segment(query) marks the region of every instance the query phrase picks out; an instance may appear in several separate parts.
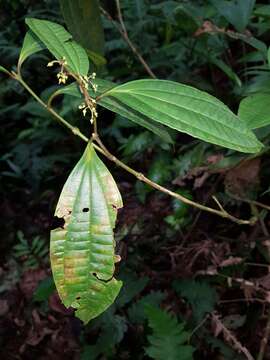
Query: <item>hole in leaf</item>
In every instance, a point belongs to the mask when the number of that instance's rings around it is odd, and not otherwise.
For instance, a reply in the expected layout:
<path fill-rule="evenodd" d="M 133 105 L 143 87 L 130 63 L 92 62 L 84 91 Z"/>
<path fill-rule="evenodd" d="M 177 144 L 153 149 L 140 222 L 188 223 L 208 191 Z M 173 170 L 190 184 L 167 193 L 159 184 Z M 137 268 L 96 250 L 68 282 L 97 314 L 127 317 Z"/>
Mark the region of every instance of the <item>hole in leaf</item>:
<path fill-rule="evenodd" d="M 106 283 L 110 282 L 113 278 L 113 276 L 112 276 L 108 279 L 100 279 L 96 273 L 95 272 L 91 274 L 93 275 L 93 276 L 100 281 Z"/>
<path fill-rule="evenodd" d="M 59 228 L 64 228 L 65 222 L 64 218 L 60 218 L 56 216 L 54 216 L 52 220 L 52 223 L 50 229 L 53 230 Z"/>
<path fill-rule="evenodd" d="M 85 212 L 89 212 L 89 208 L 83 208 L 83 210 L 81 211 Z"/>
<path fill-rule="evenodd" d="M 77 295 L 76 300 L 80 300 L 81 298 L 82 297 L 78 296 Z"/>

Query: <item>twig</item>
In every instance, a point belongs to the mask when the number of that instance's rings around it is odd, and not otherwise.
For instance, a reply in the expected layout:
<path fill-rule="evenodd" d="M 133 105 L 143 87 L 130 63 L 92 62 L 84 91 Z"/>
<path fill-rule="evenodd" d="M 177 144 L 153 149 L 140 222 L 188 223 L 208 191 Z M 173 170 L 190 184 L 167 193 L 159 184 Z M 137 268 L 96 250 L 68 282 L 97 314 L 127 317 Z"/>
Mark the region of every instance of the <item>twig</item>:
<path fill-rule="evenodd" d="M 187 233 L 184 237 L 183 235 L 183 243 L 181 244 L 182 248 L 186 243 L 189 238 L 193 232 L 199 220 L 202 213 L 202 211 L 199 211 L 196 216 Z M 214 196 L 210 194 L 212 194 L 215 192 L 217 184 L 220 182 L 221 178 L 220 176 L 215 183 L 211 188 L 211 191 L 207 194 L 205 198 L 204 203 L 208 203 L 207 202 L 211 196 L 212 197 Z"/>
<path fill-rule="evenodd" d="M 146 177 L 141 173 L 136 171 L 120 161 L 113 155 L 109 152 L 99 138 L 97 137 L 94 138 L 100 147 L 97 147 L 97 150 L 101 152 L 110 160 L 116 163 L 116 164 L 132 174 L 139 180 L 162 192 L 167 194 L 187 204 L 202 210 L 215 214 L 228 219 L 239 224 L 246 224 L 250 225 L 254 224 L 255 219 L 253 218 L 249 220 L 245 220 L 239 219 L 230 214 L 222 208 L 221 210 L 214 209 L 195 202 L 191 200 L 160 185 L 154 182 Z"/>
<path fill-rule="evenodd" d="M 262 304 L 264 304 L 268 301 L 262 299 L 256 298 L 249 298 L 248 300 L 245 298 L 236 298 L 238 299 L 225 300 L 221 300 L 217 303 L 222 304 L 223 304 L 239 302 L 245 302 L 245 303 L 249 301 L 252 302 L 258 302 Z"/>
<path fill-rule="evenodd" d="M 109 152 L 103 144 L 96 133 L 92 134 L 92 139 L 98 143 L 93 145 L 96 150 L 101 153 L 117 165 L 133 175 L 139 180 L 164 193 L 181 201 L 186 204 L 194 207 L 222 217 L 241 225 L 254 225 L 257 219 L 254 217 L 248 220 L 239 219 L 225 211 L 222 206 L 220 210 L 211 208 L 191 200 L 160 185 L 145 177 L 142 173 L 138 172 L 122 162 Z M 35 98 L 37 102 L 45 108 L 62 124 L 72 131 L 73 134 L 80 137 L 84 141 L 89 143 L 89 139 L 86 136 L 82 134 L 78 128 L 71 125 L 64 119 L 53 109 L 40 98 L 24 81 L 21 76 L 13 72 L 12 77 L 16 80 Z"/>
<path fill-rule="evenodd" d="M 84 141 L 88 142 L 89 140 L 87 137 L 80 132 L 79 128 L 73 126 L 64 119 L 53 109 L 40 98 L 28 85 L 22 78 L 19 74 L 17 74 L 14 72 L 11 73 L 12 78 L 13 78 L 19 82 L 30 94 L 34 97 L 37 102 L 53 115 L 57 120 L 59 122 L 70 130 L 74 135 L 78 136 Z"/>
<path fill-rule="evenodd" d="M 146 71 L 150 77 L 155 79 L 157 78 L 147 63 L 139 52 L 138 50 L 131 41 L 128 35 L 125 24 L 124 23 L 122 14 L 119 0 L 116 0 L 116 2 L 118 17 L 120 26 L 117 24 L 111 16 L 104 8 L 100 7 L 100 9 L 104 16 L 106 16 L 112 23 L 119 32 L 130 48 L 135 55 L 143 66 Z"/>
<path fill-rule="evenodd" d="M 250 204 L 250 205 L 254 205 L 267 210 L 270 211 L 270 206 L 257 201 L 256 200 L 246 199 L 234 194 L 227 192 L 228 195 L 232 198 L 238 201 L 244 202 Z"/>
<path fill-rule="evenodd" d="M 203 319 L 192 331 L 189 337 L 189 343 L 192 337 L 205 323 L 209 318 L 209 314 L 207 314 Z"/>
<path fill-rule="evenodd" d="M 270 309 L 268 312 L 268 318 L 267 322 L 263 339 L 261 340 L 260 349 L 257 359 L 258 360 L 263 360 L 264 358 L 265 353 L 267 344 L 269 339 L 270 333 Z"/>
<path fill-rule="evenodd" d="M 201 35 L 205 33 L 214 34 L 218 34 L 218 33 L 226 35 L 231 38 L 234 39 L 241 40 L 248 43 L 249 44 L 254 47 L 250 42 L 251 39 L 255 39 L 251 33 L 249 31 L 247 34 L 236 32 L 231 30 L 227 30 L 224 28 L 220 28 L 210 21 L 206 20 L 203 24 L 195 33 L 194 36 L 196 37 Z M 265 58 L 267 58 L 267 52 L 261 49 L 258 50 L 261 51 Z"/>
<path fill-rule="evenodd" d="M 218 316 L 214 313 L 211 314 L 212 318 L 212 319 L 217 328 L 221 330 L 224 336 L 224 339 L 228 342 L 232 344 L 234 348 L 245 355 L 248 360 L 254 360 L 253 356 L 250 353 L 247 348 L 243 346 L 231 332 L 230 330 L 226 328 L 226 327 L 222 322 Z"/>

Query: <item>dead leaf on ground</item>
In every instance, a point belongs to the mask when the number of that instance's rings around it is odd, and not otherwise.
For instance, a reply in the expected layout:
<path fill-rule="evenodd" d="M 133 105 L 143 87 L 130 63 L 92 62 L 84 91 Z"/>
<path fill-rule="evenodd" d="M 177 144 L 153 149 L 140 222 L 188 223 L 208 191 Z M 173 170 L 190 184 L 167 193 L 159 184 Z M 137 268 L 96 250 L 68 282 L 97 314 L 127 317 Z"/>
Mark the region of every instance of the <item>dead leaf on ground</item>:
<path fill-rule="evenodd" d="M 57 293 L 58 292 L 54 292 L 49 298 L 49 305 L 51 309 L 52 310 L 58 313 L 65 315 L 70 315 L 75 312 L 71 309 L 67 309 L 62 303 Z"/>
<path fill-rule="evenodd" d="M 229 258 L 222 261 L 219 265 L 219 267 L 225 267 L 235 265 L 237 265 L 243 262 L 245 260 L 242 258 L 238 257 L 234 257 L 230 256 Z"/>
<path fill-rule="evenodd" d="M 260 164 L 261 162 L 259 158 L 246 161 L 228 171 L 225 177 L 225 182 L 224 180 L 226 191 L 234 195 L 243 197 L 250 191 L 255 189 L 259 184 L 259 178 Z"/>
<path fill-rule="evenodd" d="M 9 309 L 8 301 L 4 299 L 1 299 L 0 302 L 0 317 L 6 315 L 8 313 Z"/>
<path fill-rule="evenodd" d="M 47 274 L 45 270 L 41 269 L 29 269 L 23 273 L 23 275 L 19 285 L 22 292 L 26 298 L 26 299 L 30 300 L 33 296 L 33 294 L 39 283 L 39 282 L 47 277 Z"/>

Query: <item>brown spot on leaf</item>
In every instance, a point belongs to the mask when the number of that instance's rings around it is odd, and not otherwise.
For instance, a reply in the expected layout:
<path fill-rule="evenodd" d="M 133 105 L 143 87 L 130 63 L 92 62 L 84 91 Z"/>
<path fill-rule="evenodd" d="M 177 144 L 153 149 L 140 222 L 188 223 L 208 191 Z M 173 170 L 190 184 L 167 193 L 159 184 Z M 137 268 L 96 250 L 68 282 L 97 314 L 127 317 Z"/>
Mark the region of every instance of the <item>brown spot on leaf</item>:
<path fill-rule="evenodd" d="M 22 278 L 20 282 L 20 288 L 22 292 L 26 298 L 28 300 L 32 298 L 33 294 L 39 283 L 39 282 L 47 277 L 45 270 L 39 269 L 29 269 L 24 272 Z"/>
<path fill-rule="evenodd" d="M 112 208 L 115 210 L 119 209 L 118 208 L 115 204 L 112 204 Z"/>

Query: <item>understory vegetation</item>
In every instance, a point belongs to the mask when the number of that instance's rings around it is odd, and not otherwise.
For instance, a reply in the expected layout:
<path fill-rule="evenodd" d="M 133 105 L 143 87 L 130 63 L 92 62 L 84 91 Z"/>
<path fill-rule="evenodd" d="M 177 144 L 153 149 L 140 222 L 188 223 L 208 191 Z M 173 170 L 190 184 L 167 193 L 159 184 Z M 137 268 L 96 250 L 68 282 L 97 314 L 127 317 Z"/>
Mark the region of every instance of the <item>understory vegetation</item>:
<path fill-rule="evenodd" d="M 65 0 L 10 0 L 1 3 L 0 58 L 1 184 L 0 299 L 0 358 L 4 360 L 21 359 L 83 360 L 128 359 L 185 360 L 270 360 L 270 217 L 270 160 L 269 156 L 270 134 L 270 6 L 268 0 L 105 0 L 101 1 Z M 108 238 L 110 260 L 100 262 L 87 269 L 92 291 L 86 293 L 65 278 L 84 276 L 75 265 L 79 263 L 71 243 L 64 249 L 66 270 L 59 270 L 62 235 L 69 242 L 69 229 L 86 222 L 90 215 L 93 227 L 91 241 L 99 241 L 100 227 Z M 58 49 L 53 41 L 58 35 L 61 41 Z"/>

